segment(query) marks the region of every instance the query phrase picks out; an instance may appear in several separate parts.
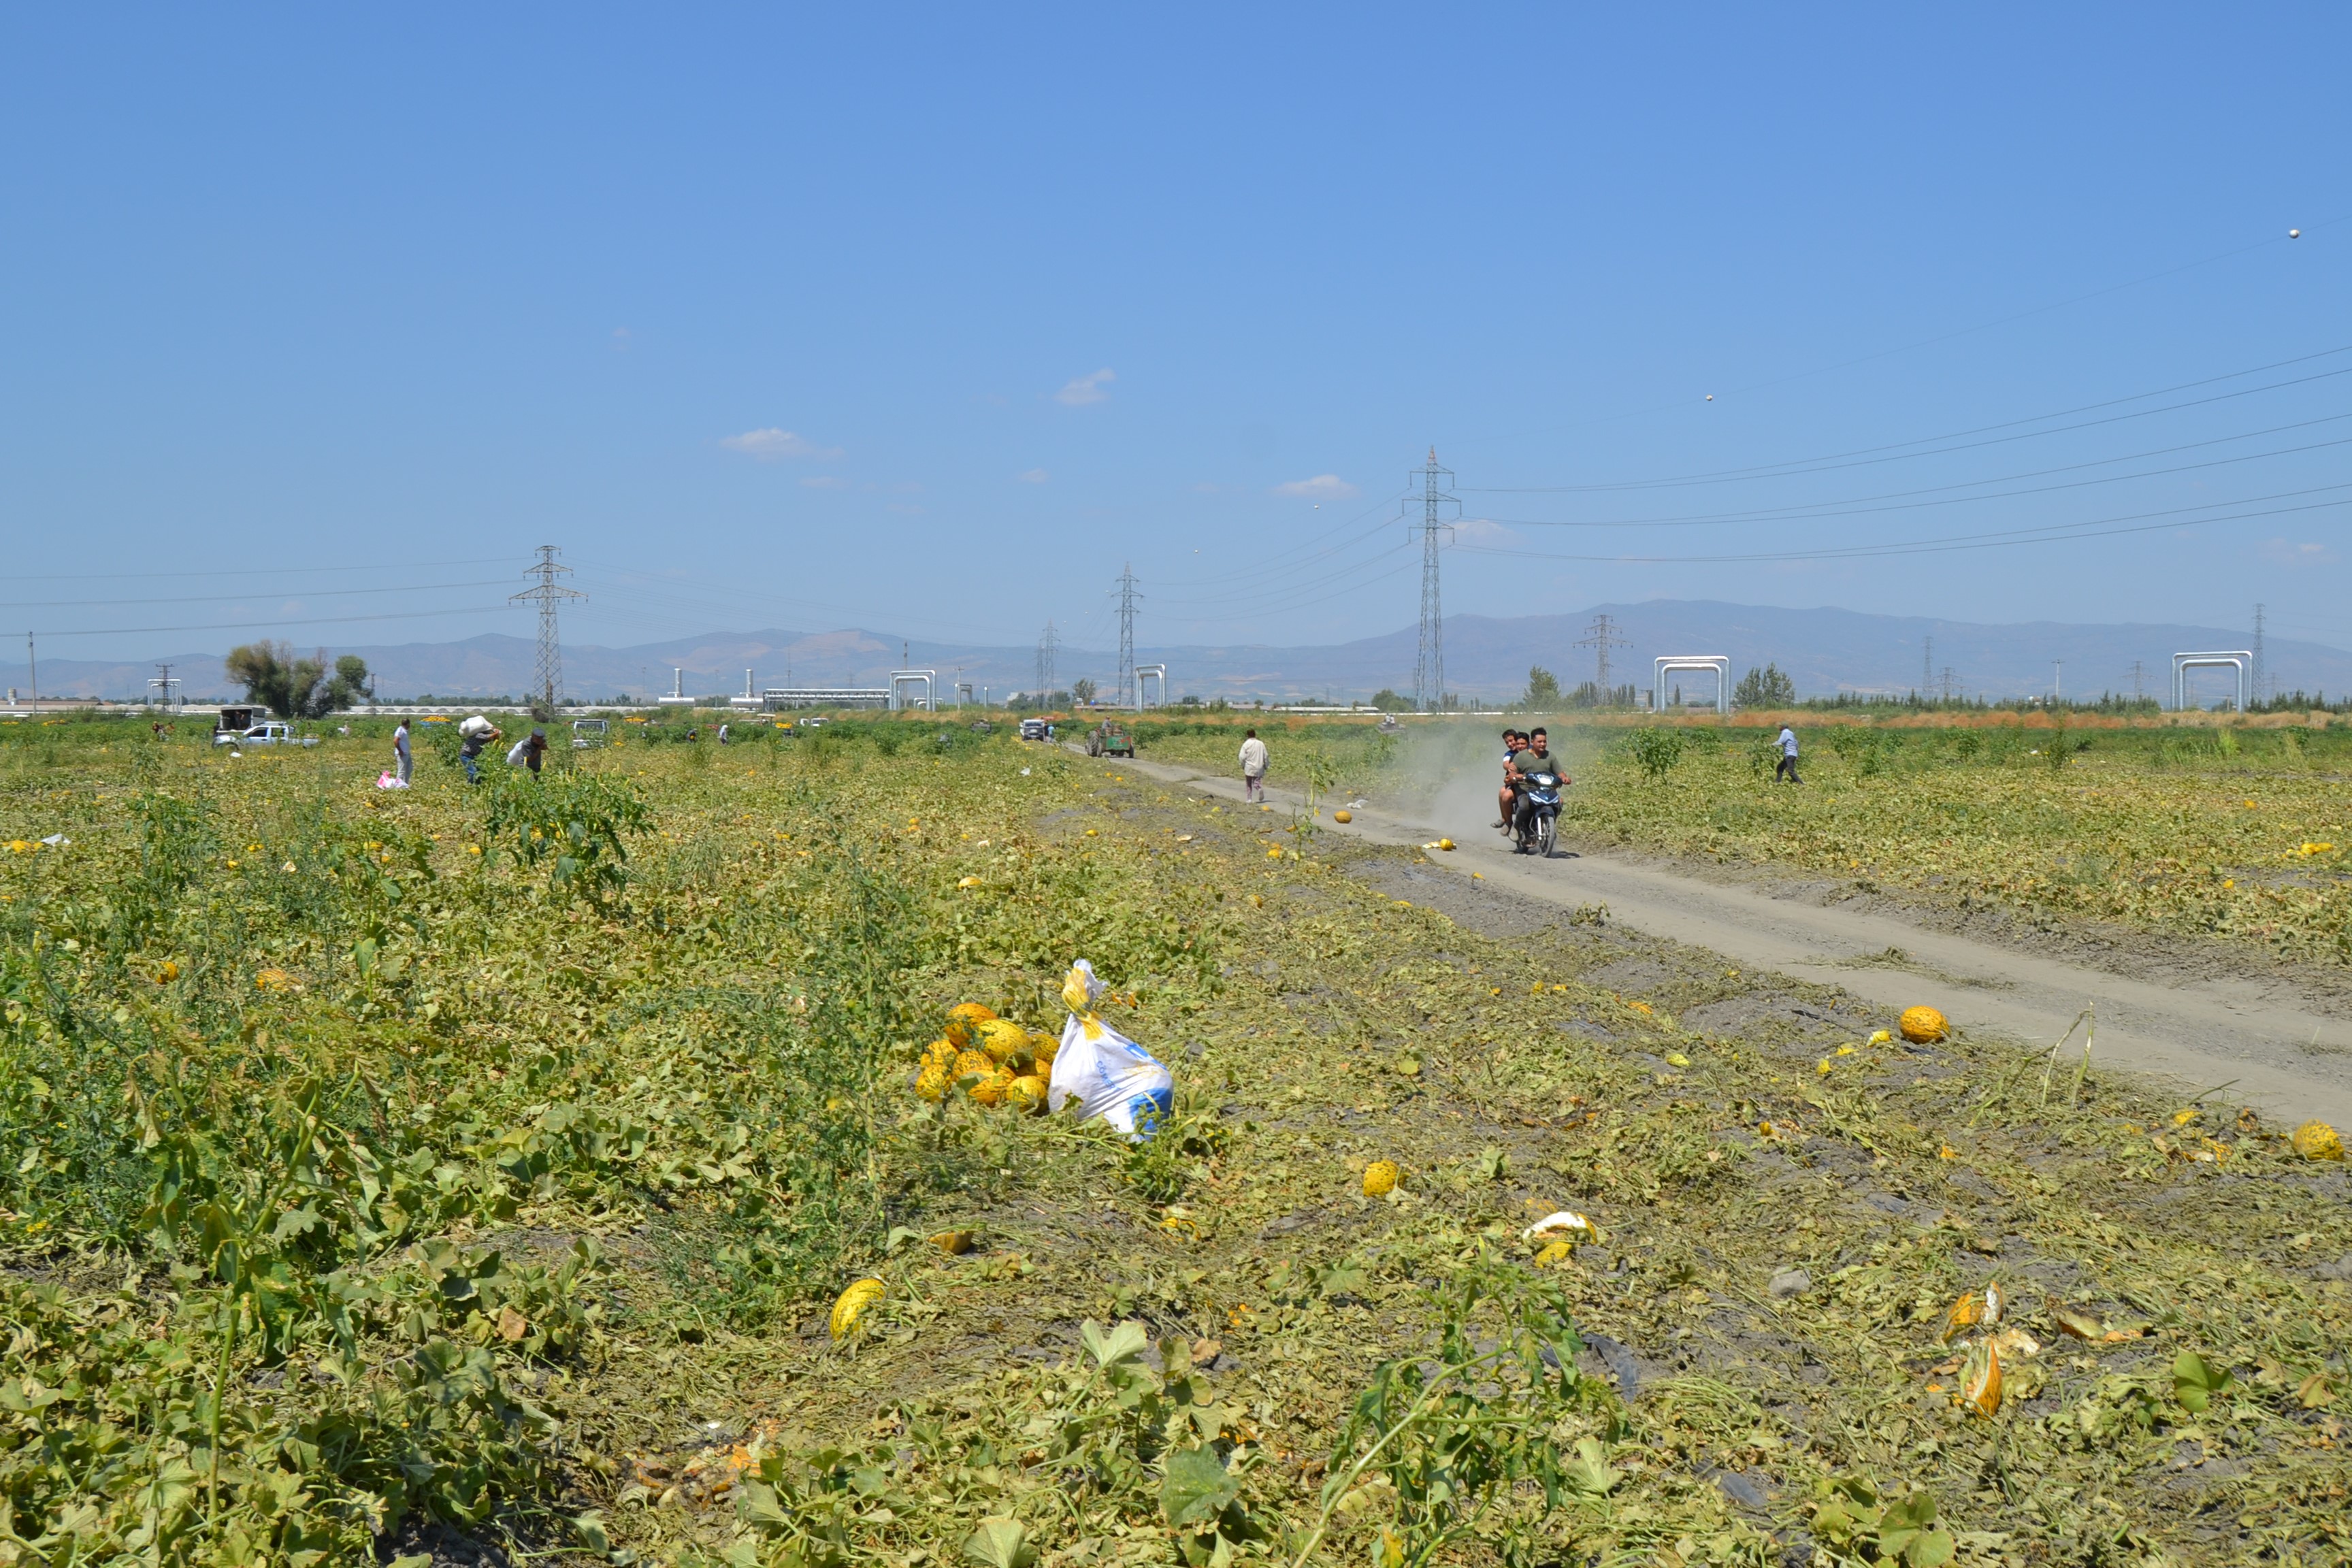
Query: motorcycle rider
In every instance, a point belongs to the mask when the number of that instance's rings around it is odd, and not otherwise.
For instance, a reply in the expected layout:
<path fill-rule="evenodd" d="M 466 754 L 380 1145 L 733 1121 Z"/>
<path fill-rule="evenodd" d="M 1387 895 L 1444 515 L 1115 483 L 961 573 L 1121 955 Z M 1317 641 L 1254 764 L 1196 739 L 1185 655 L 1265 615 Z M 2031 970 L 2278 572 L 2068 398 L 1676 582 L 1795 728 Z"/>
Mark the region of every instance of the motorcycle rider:
<path fill-rule="evenodd" d="M 1527 736 L 1527 748 L 1513 755 L 1507 771 L 1515 793 L 1532 773 L 1549 773 L 1558 777 L 1563 788 L 1570 782 L 1559 769 L 1557 759 L 1549 752 L 1547 731 L 1538 726 Z M 1526 808 L 1525 795 L 1519 795 L 1506 836 L 1516 837 Z"/>

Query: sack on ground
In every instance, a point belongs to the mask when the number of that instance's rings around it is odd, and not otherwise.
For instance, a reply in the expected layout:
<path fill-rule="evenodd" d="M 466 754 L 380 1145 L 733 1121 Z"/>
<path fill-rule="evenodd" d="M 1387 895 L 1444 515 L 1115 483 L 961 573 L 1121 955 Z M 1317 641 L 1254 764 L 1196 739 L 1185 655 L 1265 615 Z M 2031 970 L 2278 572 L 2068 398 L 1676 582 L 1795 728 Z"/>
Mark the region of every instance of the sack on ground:
<path fill-rule="evenodd" d="M 1073 966 L 1063 985 L 1063 998 L 1071 1010 L 1052 1067 L 1048 1095 L 1049 1109 L 1057 1113 L 1074 1098 L 1078 1103 L 1081 1121 L 1099 1117 L 1134 1142 L 1147 1140 L 1172 1110 L 1172 1076 L 1166 1065 L 1097 1016 L 1093 1008 L 1105 988 L 1083 958 Z"/>

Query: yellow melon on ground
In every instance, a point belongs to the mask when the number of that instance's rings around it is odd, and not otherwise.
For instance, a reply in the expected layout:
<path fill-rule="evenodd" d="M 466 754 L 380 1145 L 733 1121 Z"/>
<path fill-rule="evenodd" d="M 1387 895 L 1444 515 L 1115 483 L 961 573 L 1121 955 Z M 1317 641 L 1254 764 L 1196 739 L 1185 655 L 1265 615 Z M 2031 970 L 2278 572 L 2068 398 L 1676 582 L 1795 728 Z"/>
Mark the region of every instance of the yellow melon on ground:
<path fill-rule="evenodd" d="M 1003 1103 L 1014 1079 L 1001 1069 L 995 1069 L 977 1083 L 970 1089 L 971 1098 L 982 1105 L 995 1106 Z"/>
<path fill-rule="evenodd" d="M 1022 1111 L 1037 1111 L 1045 1109 L 1047 1098 L 1047 1079 L 1033 1074 L 1013 1078 L 1005 1091 L 1004 1102 Z"/>
<path fill-rule="evenodd" d="M 841 1293 L 832 1310 L 829 1320 L 829 1328 L 832 1338 L 838 1341 L 855 1331 L 866 1310 L 887 1294 L 887 1287 L 879 1279 L 866 1278 L 854 1282 Z"/>
<path fill-rule="evenodd" d="M 1343 808 L 1335 811 L 1333 815 L 1336 823 L 1346 824 L 1352 822 L 1352 813 Z"/>
<path fill-rule="evenodd" d="M 2292 1144 L 2297 1153 L 2307 1159 L 2342 1161 L 2345 1157 L 2343 1145 L 2337 1131 L 2324 1121 L 2314 1120 L 2305 1123 L 2293 1133 Z"/>
<path fill-rule="evenodd" d="M 931 1042 L 924 1047 L 920 1059 L 925 1068 L 936 1066 L 945 1070 L 952 1067 L 960 1052 L 954 1042 L 943 1037 Z"/>
<path fill-rule="evenodd" d="M 952 1081 L 949 1077 L 945 1068 L 936 1065 L 926 1065 L 919 1074 L 916 1082 L 916 1093 L 922 1099 L 935 1102 L 942 1100 Z"/>
<path fill-rule="evenodd" d="M 1029 1044 L 1034 1058 L 1041 1064 L 1050 1064 L 1058 1054 L 1059 1037 L 1054 1034 L 1040 1030 L 1030 1032 Z"/>
<path fill-rule="evenodd" d="M 1384 1196 L 1395 1189 L 1400 1180 L 1399 1167 L 1393 1161 L 1380 1160 L 1370 1163 L 1365 1169 L 1362 1180 L 1362 1191 L 1365 1196 L 1373 1197 Z"/>
<path fill-rule="evenodd" d="M 1027 1050 L 1029 1032 L 1018 1023 L 1003 1018 L 991 1018 L 976 1026 L 974 1045 L 1000 1065 L 1009 1060 L 1018 1052 Z"/>
<path fill-rule="evenodd" d="M 995 1063 L 982 1051 L 968 1049 L 959 1055 L 951 1070 L 950 1081 L 974 1076 L 985 1079 L 996 1071 Z"/>
<path fill-rule="evenodd" d="M 973 1043 L 974 1033 L 978 1026 L 996 1017 L 992 1010 L 980 1004 L 966 1002 L 955 1005 L 948 1011 L 946 1037 L 959 1046 L 968 1046 Z"/>
<path fill-rule="evenodd" d="M 1899 1030 L 1905 1039 L 1913 1043 L 1933 1043 L 1945 1039 L 1948 1033 L 1948 1023 L 1944 1015 L 1931 1006 L 1917 1005 L 1905 1010 L 1898 1021 Z"/>

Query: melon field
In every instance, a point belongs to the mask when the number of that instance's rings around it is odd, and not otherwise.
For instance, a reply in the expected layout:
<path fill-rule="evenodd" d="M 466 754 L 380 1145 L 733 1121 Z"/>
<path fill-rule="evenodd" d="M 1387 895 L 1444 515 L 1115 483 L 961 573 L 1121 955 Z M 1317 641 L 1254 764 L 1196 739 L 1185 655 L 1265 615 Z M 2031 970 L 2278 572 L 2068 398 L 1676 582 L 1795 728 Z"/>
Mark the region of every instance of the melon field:
<path fill-rule="evenodd" d="M 670 1563 L 755 1568 L 1297 1564 L 2323 1564 L 2352 1555 L 2352 1222 L 2341 1150 L 2224 1103 L 2160 1099 L 2071 1048 L 1913 1029 L 1841 994 L 1536 907 L 1279 812 L 1243 812 L 1127 768 L 919 717 L 719 747 L 649 725 L 535 778 L 495 766 L 469 788 L 444 736 L 421 742 L 415 788 L 380 791 L 381 736 L 244 755 L 104 721 L 0 730 L 0 1560 L 26 1564 Z M 1695 786 L 1672 811 L 1644 804 L 1642 769 L 1616 733 L 1586 737 L 1578 832 L 1695 857 L 1755 858 L 1919 889 L 2194 930 L 2336 963 L 2326 757 L 2024 758 L 1909 736 L 1874 763 L 1822 746 L 1804 795 L 1768 793 L 1738 735 L 1691 741 L 1669 775 Z M 1058 1035 L 1064 975 L 1083 956 L 1109 986 L 1096 1012 L 1171 1068 L 1174 1104 L 1148 1141 L 974 1097 L 975 1071 L 926 1099 L 917 1074 L 959 1003 Z M 1408 788 L 1410 753 L 1333 734 L 1330 787 Z M 1215 743 L 1223 733 L 1146 738 L 1146 758 Z"/>

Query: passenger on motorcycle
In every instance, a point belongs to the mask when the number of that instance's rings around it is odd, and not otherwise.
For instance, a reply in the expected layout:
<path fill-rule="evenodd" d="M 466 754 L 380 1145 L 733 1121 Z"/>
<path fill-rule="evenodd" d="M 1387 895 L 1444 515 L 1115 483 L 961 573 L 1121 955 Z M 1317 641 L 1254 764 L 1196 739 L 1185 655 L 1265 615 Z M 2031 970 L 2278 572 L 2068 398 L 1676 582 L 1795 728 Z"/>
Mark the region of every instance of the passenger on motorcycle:
<path fill-rule="evenodd" d="M 1512 760 L 1521 748 L 1523 737 L 1518 730 L 1507 728 L 1503 732 L 1505 761 L 1502 784 L 1498 792 L 1498 816 L 1495 824 L 1508 837 L 1515 810 L 1516 792 L 1511 774 Z"/>

